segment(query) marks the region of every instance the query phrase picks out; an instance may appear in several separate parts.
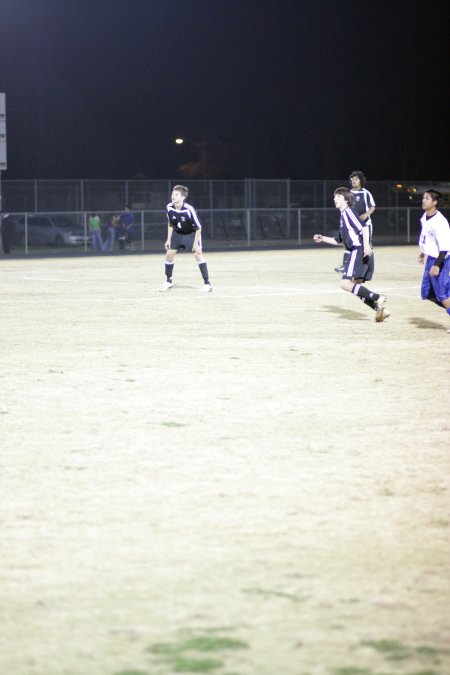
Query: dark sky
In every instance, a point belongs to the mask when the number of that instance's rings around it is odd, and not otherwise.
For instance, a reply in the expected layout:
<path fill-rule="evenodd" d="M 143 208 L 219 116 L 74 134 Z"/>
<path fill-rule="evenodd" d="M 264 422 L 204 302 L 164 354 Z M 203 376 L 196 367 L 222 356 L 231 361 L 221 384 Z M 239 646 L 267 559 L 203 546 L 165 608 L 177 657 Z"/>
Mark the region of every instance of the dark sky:
<path fill-rule="evenodd" d="M 178 165 L 194 158 L 195 150 L 174 145 L 175 136 L 204 140 L 213 175 L 222 178 L 338 178 L 360 168 L 373 180 L 386 178 L 449 179 L 449 14 L 447 2 L 348 1 L 232 0 L 0 0 L 0 90 L 7 94 L 8 170 L 2 178 L 130 178 L 142 173 L 150 178 L 176 178 Z"/>

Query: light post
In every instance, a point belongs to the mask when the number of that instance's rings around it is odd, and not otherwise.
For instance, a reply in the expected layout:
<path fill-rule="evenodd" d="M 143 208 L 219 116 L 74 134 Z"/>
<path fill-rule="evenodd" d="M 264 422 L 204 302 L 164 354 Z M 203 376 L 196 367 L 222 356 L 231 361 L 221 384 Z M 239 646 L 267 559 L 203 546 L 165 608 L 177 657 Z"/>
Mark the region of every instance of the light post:
<path fill-rule="evenodd" d="M 207 146 L 207 141 L 203 139 L 195 139 L 179 137 L 175 139 L 175 144 L 179 146 L 186 144 L 194 150 L 196 157 L 196 161 L 184 164 L 180 168 L 186 172 L 191 177 L 196 177 L 195 174 L 199 174 L 199 177 L 205 179 L 209 179 L 209 170 Z"/>

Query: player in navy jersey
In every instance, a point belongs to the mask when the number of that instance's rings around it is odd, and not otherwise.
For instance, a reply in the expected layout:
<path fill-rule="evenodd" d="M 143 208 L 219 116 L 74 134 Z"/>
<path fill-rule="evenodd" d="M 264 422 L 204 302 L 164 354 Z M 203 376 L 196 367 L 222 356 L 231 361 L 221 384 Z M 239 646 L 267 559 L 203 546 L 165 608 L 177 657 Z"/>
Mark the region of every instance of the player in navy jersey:
<path fill-rule="evenodd" d="M 346 291 L 358 296 L 361 300 L 375 311 L 375 320 L 380 323 L 391 315 L 385 307 L 387 298 L 383 295 L 371 291 L 362 285 L 364 274 L 368 264 L 368 258 L 373 254 L 369 241 L 369 231 L 366 222 L 362 221 L 351 208 L 353 203 L 353 194 L 345 186 L 335 189 L 334 196 L 335 207 L 341 211 L 339 226 L 339 232 L 336 238 L 318 234 L 314 234 L 314 240 L 317 244 L 322 242 L 337 245 L 343 244 L 348 253 L 341 282 L 341 288 Z"/>
<path fill-rule="evenodd" d="M 424 213 L 421 218 L 421 232 L 419 242 L 421 252 L 419 256 L 419 263 L 424 264 L 427 256 L 421 287 L 421 295 L 422 299 L 431 301 L 443 307 L 450 317 L 450 227 L 448 221 L 437 208 L 442 195 L 437 191 L 431 188 L 424 193 L 422 200 L 422 206 Z M 450 329 L 446 332 L 450 333 Z"/>
<path fill-rule="evenodd" d="M 375 210 L 375 202 L 371 193 L 366 188 L 366 178 L 362 171 L 354 171 L 350 174 L 349 179 L 351 186 L 351 191 L 354 196 L 352 209 L 356 212 L 360 219 L 367 223 L 369 230 L 369 240 L 372 248 L 372 240 L 373 228 L 371 216 Z M 367 282 L 373 278 L 374 268 L 374 254 L 368 258 L 368 265 L 363 278 Z M 340 272 L 344 271 L 346 253 L 344 253 L 344 258 L 341 266 L 335 268 L 335 271 Z"/>
<path fill-rule="evenodd" d="M 167 291 L 173 287 L 173 278 L 174 258 L 179 250 L 191 250 L 197 262 L 204 282 L 203 286 L 200 290 L 204 292 L 211 292 L 212 288 L 209 278 L 207 264 L 203 259 L 202 254 L 201 225 L 194 207 L 185 202 L 188 195 L 188 188 L 181 185 L 175 185 L 172 190 L 171 201 L 166 208 L 168 223 L 168 232 L 165 244 L 166 253 L 165 268 L 166 279 L 159 291 Z"/>

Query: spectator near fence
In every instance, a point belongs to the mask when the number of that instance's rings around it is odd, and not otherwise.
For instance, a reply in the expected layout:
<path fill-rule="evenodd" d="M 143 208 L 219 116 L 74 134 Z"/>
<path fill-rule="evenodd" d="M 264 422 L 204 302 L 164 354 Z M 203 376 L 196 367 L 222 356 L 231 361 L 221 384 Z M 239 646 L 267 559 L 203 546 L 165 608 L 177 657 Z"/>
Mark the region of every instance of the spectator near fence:
<path fill-rule="evenodd" d="M 111 215 L 108 222 L 107 229 L 107 239 L 104 245 L 105 251 L 112 251 L 114 247 L 115 236 L 115 232 L 118 222 L 117 216 Z"/>
<path fill-rule="evenodd" d="M 101 234 L 101 223 L 100 218 L 96 212 L 93 212 L 89 219 L 89 230 L 92 237 L 92 246 L 94 251 L 104 252 L 104 245 Z"/>
<path fill-rule="evenodd" d="M 125 236 L 124 242 L 126 242 L 128 250 L 135 250 L 134 246 L 135 232 L 135 217 L 129 205 L 126 205 L 123 212 L 120 215 L 120 219 L 124 230 Z"/>

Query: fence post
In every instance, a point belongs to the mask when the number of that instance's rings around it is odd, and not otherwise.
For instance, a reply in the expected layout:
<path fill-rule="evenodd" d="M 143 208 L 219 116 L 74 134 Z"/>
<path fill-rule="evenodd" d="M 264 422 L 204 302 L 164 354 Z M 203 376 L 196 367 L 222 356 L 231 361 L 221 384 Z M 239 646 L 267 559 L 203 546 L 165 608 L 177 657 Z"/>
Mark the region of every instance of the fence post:
<path fill-rule="evenodd" d="M 246 209 L 246 218 L 247 238 L 247 246 L 250 247 L 251 245 L 251 218 L 250 209 Z"/>
<path fill-rule="evenodd" d="M 214 234 L 214 213 L 213 192 L 213 183 L 211 179 L 209 181 L 209 198 L 210 220 L 210 237 L 213 238 Z"/>
<path fill-rule="evenodd" d="M 86 253 L 87 251 L 87 214 L 84 210 L 83 214 L 84 232 L 84 249 Z"/>
<path fill-rule="evenodd" d="M 407 242 L 409 245 L 410 241 L 410 209 L 408 206 L 407 211 Z"/>
<path fill-rule="evenodd" d="M 144 211 L 141 211 L 141 248 L 143 252 L 144 250 L 145 245 L 144 230 Z"/>
<path fill-rule="evenodd" d="M 297 211 L 297 219 L 298 239 L 298 243 L 300 246 L 302 239 L 302 215 L 300 207 Z"/>
<path fill-rule="evenodd" d="M 28 255 L 28 214 L 25 214 L 25 254 Z"/>

